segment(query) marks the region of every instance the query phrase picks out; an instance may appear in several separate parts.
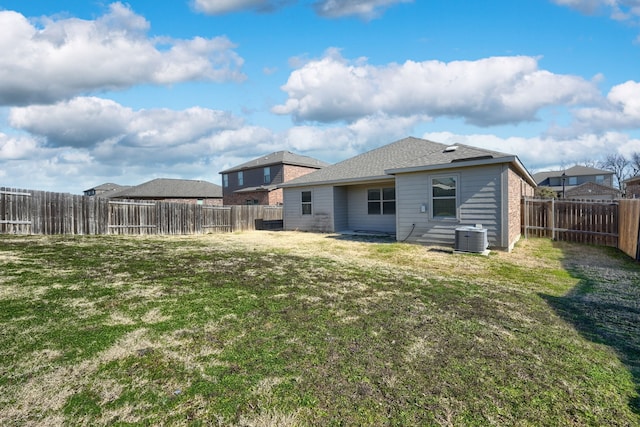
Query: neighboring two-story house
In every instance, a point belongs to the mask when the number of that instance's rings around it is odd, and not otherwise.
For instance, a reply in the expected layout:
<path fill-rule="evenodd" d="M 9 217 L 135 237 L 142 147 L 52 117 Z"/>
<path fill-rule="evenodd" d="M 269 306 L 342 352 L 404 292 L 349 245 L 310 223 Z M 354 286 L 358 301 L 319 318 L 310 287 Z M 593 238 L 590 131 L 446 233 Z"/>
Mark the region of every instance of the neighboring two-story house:
<path fill-rule="evenodd" d="M 583 166 L 577 165 L 564 170 L 539 172 L 533 175 L 538 187 L 548 187 L 555 191 L 560 198 L 603 200 L 615 199 L 621 197 L 621 192 L 617 189 L 613 187 L 614 177 L 614 172 Z"/>
<path fill-rule="evenodd" d="M 329 164 L 313 158 L 292 153 L 288 151 L 279 151 L 252 160 L 237 166 L 221 171 L 222 178 L 223 200 L 223 205 L 281 205 L 283 201 L 283 194 L 278 185 L 323 168 Z"/>

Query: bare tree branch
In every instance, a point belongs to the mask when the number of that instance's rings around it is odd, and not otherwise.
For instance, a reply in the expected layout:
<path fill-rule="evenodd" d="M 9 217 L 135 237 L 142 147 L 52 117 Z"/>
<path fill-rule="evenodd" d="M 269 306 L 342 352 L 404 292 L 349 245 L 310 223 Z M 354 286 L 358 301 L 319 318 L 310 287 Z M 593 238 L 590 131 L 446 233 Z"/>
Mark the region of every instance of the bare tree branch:
<path fill-rule="evenodd" d="M 604 160 L 600 162 L 600 168 L 614 172 L 615 182 L 618 189 L 622 189 L 622 183 L 629 175 L 630 161 L 624 156 L 620 154 L 608 154 Z"/>

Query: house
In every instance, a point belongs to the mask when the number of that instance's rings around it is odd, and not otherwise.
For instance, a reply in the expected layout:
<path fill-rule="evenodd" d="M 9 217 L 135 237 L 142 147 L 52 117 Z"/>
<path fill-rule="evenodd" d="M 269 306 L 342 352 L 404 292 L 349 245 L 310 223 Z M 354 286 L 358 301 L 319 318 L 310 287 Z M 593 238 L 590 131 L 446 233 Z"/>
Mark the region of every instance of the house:
<path fill-rule="evenodd" d="M 148 200 L 199 204 L 206 205 L 218 206 L 222 205 L 222 189 L 220 186 L 210 182 L 199 180 L 191 180 L 158 178 L 136 186 L 128 187 L 115 192 L 107 194 L 106 197 L 117 199 Z"/>
<path fill-rule="evenodd" d="M 121 190 L 128 187 L 112 183 L 105 183 L 89 189 L 83 191 L 85 196 L 101 196 L 105 197 L 109 193 Z"/>
<path fill-rule="evenodd" d="M 456 228 L 481 224 L 486 230 L 489 247 L 510 250 L 519 238 L 521 229 L 521 200 L 523 196 L 533 196 L 535 181 L 516 156 L 459 144 L 451 146 L 413 137 L 409 137 L 348 159 L 281 185 L 284 190 L 284 229 L 326 232 L 357 231 L 374 231 L 395 234 L 397 240 L 433 244 L 454 245 Z"/>
<path fill-rule="evenodd" d="M 221 171 L 223 187 L 223 197 L 224 205 L 241 205 L 245 204 L 264 205 L 282 205 L 282 190 L 278 188 L 278 185 L 320 169 L 329 164 L 319 160 L 285 151 L 279 151 L 252 160 L 237 166 Z"/>
<path fill-rule="evenodd" d="M 571 197 L 581 198 L 604 199 L 614 199 L 619 192 L 613 188 L 614 176 L 614 172 L 589 167 L 577 165 L 564 170 L 539 172 L 533 175 L 538 186 L 543 187 L 549 187 L 558 194 L 559 198 L 567 198 L 571 192 Z M 595 183 L 599 186 L 586 186 L 582 190 L 572 191 L 577 187 L 587 183 Z M 606 191 L 602 188 L 607 186 L 610 190 Z M 592 192 L 587 191 L 591 188 Z M 595 191 L 595 194 L 589 195 Z"/>
<path fill-rule="evenodd" d="M 637 175 L 626 180 L 622 182 L 625 186 L 625 194 L 627 198 L 640 198 L 640 175 Z"/>
<path fill-rule="evenodd" d="M 622 192 L 615 188 L 593 182 L 585 182 L 569 189 L 565 191 L 565 199 L 572 199 L 595 200 L 614 200 L 619 198 L 622 196 Z"/>

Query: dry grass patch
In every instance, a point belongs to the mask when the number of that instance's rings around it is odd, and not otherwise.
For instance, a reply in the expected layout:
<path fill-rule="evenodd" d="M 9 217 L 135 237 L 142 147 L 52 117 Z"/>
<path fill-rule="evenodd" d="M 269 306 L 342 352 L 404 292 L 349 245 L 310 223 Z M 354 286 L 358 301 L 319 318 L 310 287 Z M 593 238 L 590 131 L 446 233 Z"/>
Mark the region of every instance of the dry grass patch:
<path fill-rule="evenodd" d="M 638 268 L 609 250 L 535 240 L 521 241 L 512 253 L 493 252 L 491 256 L 453 255 L 450 250 L 378 240 L 354 241 L 333 235 L 280 232 L 245 233 L 175 237 L 1 237 L 7 244 L 0 247 L 4 270 L 0 278 L 0 354 L 7 362 L 0 366 L 0 424 L 51 424 L 240 425 L 638 425 L 637 390 L 640 376 L 633 358 L 639 350 Z"/>

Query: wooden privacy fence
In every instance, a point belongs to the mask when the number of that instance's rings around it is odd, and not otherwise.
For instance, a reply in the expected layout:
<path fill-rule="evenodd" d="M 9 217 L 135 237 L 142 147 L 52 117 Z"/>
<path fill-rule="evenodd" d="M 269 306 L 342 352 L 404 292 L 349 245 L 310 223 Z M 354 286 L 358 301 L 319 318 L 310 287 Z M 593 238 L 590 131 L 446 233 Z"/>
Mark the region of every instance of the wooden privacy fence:
<path fill-rule="evenodd" d="M 619 243 L 618 247 L 629 256 L 633 257 L 637 260 L 640 260 L 640 199 L 627 200 L 619 200 L 620 217 L 619 226 L 620 230 Z"/>
<path fill-rule="evenodd" d="M 640 222 L 640 200 L 592 201 L 541 199 L 524 198 L 522 206 L 522 229 L 525 237 L 547 237 L 555 240 L 591 244 L 604 245 L 619 248 L 635 259 L 639 259 L 638 248 L 639 239 L 638 230 Z"/>
<path fill-rule="evenodd" d="M 273 206 L 212 206 L 184 203 L 153 201 L 118 200 L 32 190 L 25 190 L 0 187 L 0 234 L 77 234 L 81 235 L 108 234 L 195 234 L 251 230 L 262 221 L 282 220 L 282 208 Z"/>

